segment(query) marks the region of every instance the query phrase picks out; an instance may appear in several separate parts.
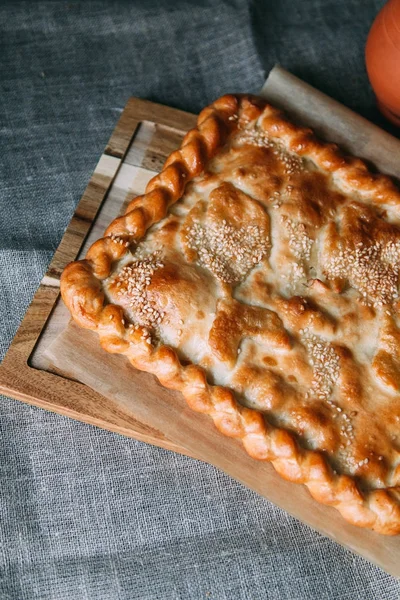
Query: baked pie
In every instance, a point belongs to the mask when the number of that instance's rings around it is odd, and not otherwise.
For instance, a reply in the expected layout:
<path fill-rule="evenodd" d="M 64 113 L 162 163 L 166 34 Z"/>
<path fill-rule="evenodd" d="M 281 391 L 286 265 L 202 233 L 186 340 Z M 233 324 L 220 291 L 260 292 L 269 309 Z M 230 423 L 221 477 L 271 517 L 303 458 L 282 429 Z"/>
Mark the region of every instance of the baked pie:
<path fill-rule="evenodd" d="M 136 368 L 155 374 L 164 386 L 181 391 L 193 410 L 209 414 L 221 433 L 241 440 L 246 451 L 255 459 L 271 461 L 281 477 L 306 485 L 315 500 L 336 507 L 349 522 L 385 534 L 400 534 L 400 191 L 387 176 L 371 173 L 361 159 L 344 157 L 334 145 L 318 141 L 310 130 L 292 124 L 276 109 L 256 97 L 225 95 L 200 113 L 197 128 L 187 134 L 180 149 L 171 154 L 160 174 L 151 180 L 144 195 L 131 200 L 125 214 L 112 222 L 101 239 L 92 245 L 85 259 L 68 265 L 61 278 L 62 297 L 78 325 L 97 331 L 104 350 L 125 355 Z"/>

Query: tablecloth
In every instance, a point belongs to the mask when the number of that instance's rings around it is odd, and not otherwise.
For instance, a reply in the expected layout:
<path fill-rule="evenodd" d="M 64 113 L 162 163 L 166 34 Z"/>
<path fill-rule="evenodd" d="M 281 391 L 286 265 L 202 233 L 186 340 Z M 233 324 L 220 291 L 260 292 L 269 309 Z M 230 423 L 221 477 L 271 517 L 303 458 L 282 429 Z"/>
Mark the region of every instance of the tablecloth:
<path fill-rule="evenodd" d="M 249 2 L 242 0 L 212 0 L 192 3 L 186 0 L 4 2 L 0 2 L 0 216 L 0 359 L 5 353 L 127 99 L 134 95 L 195 112 L 226 91 L 257 92 L 270 69 L 276 62 L 381 125 L 364 69 L 363 48 L 372 19 L 384 3 L 380 0 L 292 0 Z M 392 600 L 400 598 L 400 583 L 376 567 L 315 532 L 211 466 L 0 397 L 0 600 L 68 599 L 185 600 L 332 599 Z"/>

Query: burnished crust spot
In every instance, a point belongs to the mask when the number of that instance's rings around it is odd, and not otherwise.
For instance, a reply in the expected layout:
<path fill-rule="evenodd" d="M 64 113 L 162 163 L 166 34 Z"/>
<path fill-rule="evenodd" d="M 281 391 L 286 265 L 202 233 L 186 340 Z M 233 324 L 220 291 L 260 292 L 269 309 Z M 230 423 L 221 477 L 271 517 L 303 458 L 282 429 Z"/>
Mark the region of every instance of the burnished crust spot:
<path fill-rule="evenodd" d="M 104 294 L 102 290 L 100 281 L 94 276 L 92 268 L 88 261 L 79 261 L 68 265 L 63 272 L 62 277 L 62 288 L 63 300 L 71 312 L 75 321 L 83 327 L 90 329 L 97 329 L 101 317 L 104 304 Z"/>
<path fill-rule="evenodd" d="M 170 155 L 162 172 L 151 180 L 144 195 L 131 201 L 125 214 L 111 223 L 104 237 L 91 247 L 85 260 L 69 264 L 61 278 L 61 294 L 74 319 L 83 327 L 97 330 L 103 349 L 125 355 L 135 367 L 155 374 L 164 386 L 181 391 L 192 409 L 209 415 L 222 433 L 241 440 L 246 451 L 257 460 L 269 460 L 283 477 L 306 485 L 315 500 L 336 507 L 349 522 L 387 534 L 400 534 L 400 485 L 399 440 L 395 437 L 400 423 L 399 394 L 398 274 L 400 269 L 398 228 L 400 193 L 388 177 L 371 173 L 361 160 L 341 155 L 336 146 L 318 141 L 309 130 L 290 123 L 278 110 L 253 96 L 224 96 L 202 111 L 196 128 L 185 136 L 181 148 Z M 135 259 L 139 242 L 152 246 L 162 239 L 161 263 L 144 275 L 138 289 L 134 280 L 125 296 L 120 296 L 118 272 Z M 206 254 L 187 236 L 191 226 L 213 227 L 221 225 Z M 163 221 L 170 208 L 183 194 L 190 206 L 183 217 Z M 137 322 L 137 306 L 130 312 L 133 289 L 149 316 Z M 232 239 L 236 246 L 240 268 L 229 273 L 229 264 L 233 264 Z M 221 260 L 220 242 L 229 246 L 221 253 L 227 260 L 221 272 L 215 266 L 215 259 Z M 242 251 L 236 233 L 246 234 L 246 227 L 254 227 L 241 245 L 251 250 Z M 227 386 L 212 385 L 224 375 Z M 355 476 L 362 478 L 362 488 L 357 485 Z M 271 423 L 262 414 L 271 411 Z M 383 277 L 384 287 L 375 284 Z M 261 245 L 253 247 L 257 236 Z M 340 264 L 345 252 L 347 263 Z M 187 356 L 183 365 L 178 357 Z"/>
<path fill-rule="evenodd" d="M 235 364 L 238 354 L 239 345 L 242 339 L 247 337 L 264 342 L 274 349 L 290 349 L 291 345 L 289 337 L 283 326 L 281 319 L 273 312 L 264 308 L 245 305 L 231 298 L 219 300 L 217 307 L 217 314 L 212 326 L 209 336 L 209 345 L 219 360 L 226 362 L 231 366 Z"/>
<path fill-rule="evenodd" d="M 385 317 L 383 325 L 381 329 L 377 352 L 372 363 L 372 368 L 380 382 L 396 393 L 400 393 L 400 332 L 392 316 L 390 315 Z"/>

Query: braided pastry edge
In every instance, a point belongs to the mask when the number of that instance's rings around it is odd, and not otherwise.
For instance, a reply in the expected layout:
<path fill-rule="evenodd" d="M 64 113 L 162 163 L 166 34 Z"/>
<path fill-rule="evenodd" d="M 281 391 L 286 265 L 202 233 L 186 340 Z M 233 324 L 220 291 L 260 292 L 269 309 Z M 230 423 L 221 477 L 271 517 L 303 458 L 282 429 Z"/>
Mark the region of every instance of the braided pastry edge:
<path fill-rule="evenodd" d="M 257 125 L 267 133 L 281 139 L 289 150 L 311 158 L 319 167 L 334 174 L 336 185 L 346 191 L 353 190 L 364 196 L 372 196 L 377 203 L 387 203 L 400 207 L 400 193 L 388 176 L 371 173 L 361 159 L 343 156 L 335 145 L 318 141 L 310 129 L 298 127 L 286 120 L 282 113 L 259 98 L 245 95 L 225 95 L 200 112 L 196 128 L 187 133 L 180 148 L 170 155 L 161 172 L 148 183 L 145 194 L 131 201 L 124 215 L 114 220 L 105 232 L 105 237 L 92 244 L 85 259 L 71 263 L 65 268 L 61 278 L 61 295 L 75 321 L 82 327 L 97 331 L 101 345 L 107 352 L 126 355 L 135 368 L 155 374 L 163 386 L 181 392 L 192 410 L 210 415 L 221 434 L 241 440 L 248 454 L 255 459 L 270 461 L 282 477 L 293 482 L 304 484 L 318 502 L 335 507 L 347 521 L 357 526 L 372 529 L 382 534 L 393 535 L 400 533 L 400 486 L 362 491 L 352 477 L 336 473 L 330 466 L 322 453 L 302 448 L 288 431 L 271 426 L 260 412 L 240 405 L 229 388 L 210 385 L 202 368 L 193 364 L 182 366 L 175 351 L 166 345 L 155 347 L 143 338 L 144 328 L 130 329 L 125 325 L 122 307 L 112 304 L 106 304 L 101 281 L 110 275 L 112 264 L 126 253 L 131 243 L 139 241 L 150 226 L 165 217 L 170 206 L 182 196 L 187 182 L 200 174 L 225 141 L 229 133 L 235 131 L 239 125 L 257 119 Z"/>

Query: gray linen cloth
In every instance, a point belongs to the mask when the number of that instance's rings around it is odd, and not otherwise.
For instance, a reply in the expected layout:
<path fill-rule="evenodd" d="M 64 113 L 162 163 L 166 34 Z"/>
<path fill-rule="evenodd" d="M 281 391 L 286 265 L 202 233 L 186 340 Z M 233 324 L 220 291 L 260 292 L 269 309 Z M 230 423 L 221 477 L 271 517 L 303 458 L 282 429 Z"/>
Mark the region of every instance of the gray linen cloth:
<path fill-rule="evenodd" d="M 248 3 L 244 0 L 173 1 L 21 2 L 0 2 L 0 134 L 1 138 L 0 235 L 0 359 L 5 353 L 128 97 L 134 95 L 195 112 L 225 91 L 256 92 L 260 87 L 275 61 L 381 125 L 364 69 L 363 48 L 368 28 L 383 2 L 379 0 L 289 0 Z M 316 533 L 211 466 L 0 397 L 0 600 L 63 599 L 170 599 L 255 600 L 259 599 L 392 600 L 400 598 L 400 583 L 371 564 Z"/>

